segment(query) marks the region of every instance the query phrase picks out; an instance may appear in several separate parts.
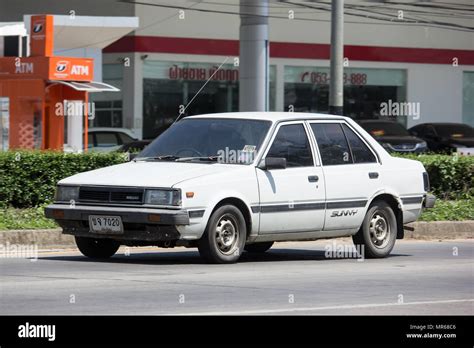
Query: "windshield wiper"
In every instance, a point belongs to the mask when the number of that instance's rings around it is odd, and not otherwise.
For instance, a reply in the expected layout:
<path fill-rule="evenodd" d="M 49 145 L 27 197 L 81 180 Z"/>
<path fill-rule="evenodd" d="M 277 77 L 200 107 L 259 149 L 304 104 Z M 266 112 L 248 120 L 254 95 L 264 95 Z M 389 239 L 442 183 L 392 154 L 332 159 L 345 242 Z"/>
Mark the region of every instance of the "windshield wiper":
<path fill-rule="evenodd" d="M 164 155 L 160 156 L 144 157 L 137 158 L 133 161 L 146 161 L 163 160 L 168 160 L 172 161 L 180 159 L 180 157 L 179 156 L 171 155 Z"/>
<path fill-rule="evenodd" d="M 219 156 L 201 156 L 199 157 L 183 157 L 176 159 L 176 162 L 180 162 L 197 161 L 216 162 L 218 161 Z"/>

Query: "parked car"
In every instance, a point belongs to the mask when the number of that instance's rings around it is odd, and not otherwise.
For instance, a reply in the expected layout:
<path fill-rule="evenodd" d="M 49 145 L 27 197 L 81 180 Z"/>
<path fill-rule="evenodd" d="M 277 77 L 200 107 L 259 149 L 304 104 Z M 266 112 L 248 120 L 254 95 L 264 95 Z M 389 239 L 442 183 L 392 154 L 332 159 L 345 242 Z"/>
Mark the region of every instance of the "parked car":
<path fill-rule="evenodd" d="M 436 152 L 453 152 L 460 148 L 474 148 L 474 129 L 470 126 L 466 124 L 452 123 L 423 123 L 410 128 L 411 134 L 423 139 L 427 142 L 429 150 Z"/>
<path fill-rule="evenodd" d="M 421 162 L 393 157 L 354 121 L 347 117 L 317 114 L 272 112 L 252 112 L 189 116 L 177 122 L 149 145 L 134 161 L 74 175 L 59 181 L 54 202 L 45 209 L 46 217 L 55 219 L 65 234 L 74 235 L 79 250 L 86 256 L 93 258 L 106 258 L 114 255 L 120 245 L 138 246 L 145 245 L 197 247 L 204 258 L 213 263 L 235 263 L 243 252 L 265 252 L 277 241 L 291 241 L 350 236 L 366 257 L 380 258 L 389 255 L 397 239 L 404 237 L 404 224 L 415 221 L 425 207 L 434 206 L 434 197 L 428 194 L 430 180 Z"/>
<path fill-rule="evenodd" d="M 123 145 L 129 143 L 133 141 L 138 140 L 134 133 L 130 130 L 125 128 L 101 127 L 88 128 L 88 147 L 89 151 L 104 152 L 109 152 L 117 150 Z"/>
<path fill-rule="evenodd" d="M 397 122 L 385 120 L 362 120 L 358 123 L 377 140 L 387 151 L 391 151 L 404 153 L 411 152 L 423 152 L 427 151 L 427 144 L 424 140 L 410 134 L 404 126 Z"/>
<path fill-rule="evenodd" d="M 134 140 L 123 145 L 119 147 L 117 151 L 120 152 L 132 152 L 134 153 L 142 151 L 146 146 L 150 144 L 152 140 L 150 139 L 145 139 L 143 140 Z"/>

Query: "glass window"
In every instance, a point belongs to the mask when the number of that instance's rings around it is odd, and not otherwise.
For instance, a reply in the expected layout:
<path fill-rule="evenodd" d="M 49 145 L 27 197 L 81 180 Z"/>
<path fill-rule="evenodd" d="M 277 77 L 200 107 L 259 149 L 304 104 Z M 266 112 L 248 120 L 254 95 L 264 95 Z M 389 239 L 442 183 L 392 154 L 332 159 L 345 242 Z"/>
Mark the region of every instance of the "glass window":
<path fill-rule="evenodd" d="M 406 71 L 398 69 L 345 68 L 343 76 L 344 90 L 344 114 L 355 119 L 379 118 L 381 109 L 381 103 L 389 100 L 403 102 L 406 98 Z M 284 109 L 294 111 L 328 113 L 330 76 L 328 67 L 315 67 L 285 66 L 284 73 Z M 405 124 L 407 117 L 400 117 L 400 122 Z"/>
<path fill-rule="evenodd" d="M 114 146 L 118 145 L 118 140 L 115 133 L 109 132 L 95 132 L 96 139 L 98 148 L 99 147 L 107 147 Z"/>
<path fill-rule="evenodd" d="M 255 157 L 271 124 L 270 121 L 241 119 L 207 118 L 185 118 L 172 125 L 141 152 L 138 158 L 145 157 L 170 156 L 183 157 L 203 157 L 218 156 L 220 161 L 227 163 L 238 164 L 247 164 L 251 162 L 250 159 Z M 242 158 L 247 158 L 244 160 L 239 160 Z"/>
<path fill-rule="evenodd" d="M 94 143 L 94 139 L 93 134 L 89 133 L 88 136 L 88 148 L 91 148 L 95 146 Z"/>
<path fill-rule="evenodd" d="M 301 124 L 296 124 L 292 125 L 287 125 L 281 126 L 266 157 L 281 157 L 286 158 L 287 163 L 287 167 L 298 167 L 313 166 L 313 159 L 308 138 L 303 125 Z"/>
<path fill-rule="evenodd" d="M 463 122 L 473 127 L 474 127 L 474 72 L 463 72 L 463 103 L 462 107 L 463 117 Z"/>
<path fill-rule="evenodd" d="M 364 142 L 360 138 L 360 137 L 353 132 L 347 125 L 343 124 L 344 132 L 349 143 L 353 158 L 354 163 L 371 163 L 376 162 L 375 156 Z"/>
<path fill-rule="evenodd" d="M 164 132 L 177 117 L 184 106 L 188 105 L 185 112 L 184 116 L 202 114 L 238 111 L 239 103 L 239 69 L 232 64 L 226 64 L 216 72 L 220 64 L 212 63 L 176 62 L 146 60 L 143 65 L 143 138 L 154 138 Z M 269 106 L 270 110 L 275 110 L 275 81 L 276 67 L 271 65 L 269 75 Z M 210 79 L 205 88 L 201 89 L 208 79 Z M 187 105 L 192 99 L 192 103 Z"/>
<path fill-rule="evenodd" d="M 119 136 L 120 144 L 126 144 L 134 140 L 131 137 L 124 133 L 117 133 L 118 138 Z"/>
<path fill-rule="evenodd" d="M 336 123 L 312 123 L 311 126 L 317 141 L 323 165 L 334 165 L 351 164 L 353 163 L 352 158 L 347 141 L 340 124 Z"/>

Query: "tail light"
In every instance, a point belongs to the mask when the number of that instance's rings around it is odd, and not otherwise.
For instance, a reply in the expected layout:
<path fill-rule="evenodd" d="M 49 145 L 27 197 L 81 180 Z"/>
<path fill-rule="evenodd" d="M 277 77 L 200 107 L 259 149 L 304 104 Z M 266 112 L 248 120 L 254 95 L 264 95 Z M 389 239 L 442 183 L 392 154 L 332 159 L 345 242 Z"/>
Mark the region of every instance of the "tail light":
<path fill-rule="evenodd" d="M 430 191 L 430 186 L 428 173 L 426 172 L 424 172 L 423 175 L 423 179 L 424 191 L 426 192 Z"/>

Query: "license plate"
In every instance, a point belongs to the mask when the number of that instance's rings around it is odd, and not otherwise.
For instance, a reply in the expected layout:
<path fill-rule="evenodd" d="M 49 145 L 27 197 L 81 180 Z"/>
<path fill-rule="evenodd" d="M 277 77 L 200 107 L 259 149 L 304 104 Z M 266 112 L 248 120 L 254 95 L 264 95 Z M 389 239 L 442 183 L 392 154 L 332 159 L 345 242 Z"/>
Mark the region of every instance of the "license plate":
<path fill-rule="evenodd" d="M 123 234 L 123 226 L 122 221 L 120 216 L 103 216 L 89 215 L 89 221 L 90 231 L 92 232 L 106 234 Z"/>

